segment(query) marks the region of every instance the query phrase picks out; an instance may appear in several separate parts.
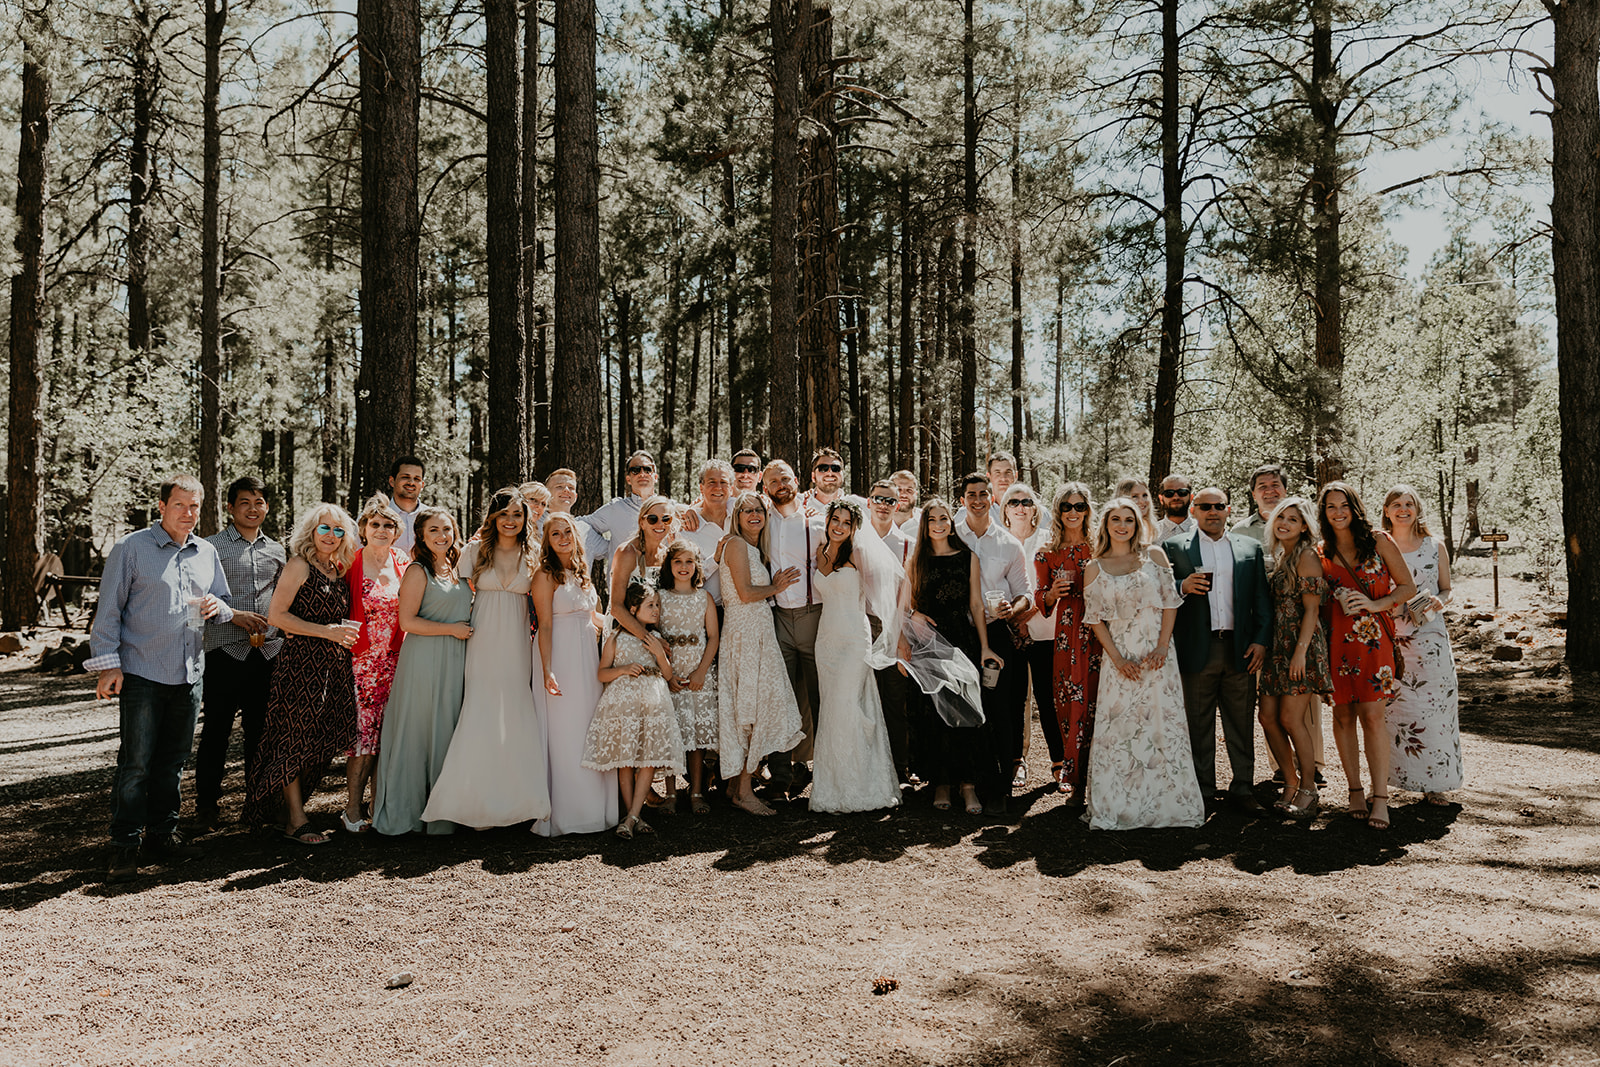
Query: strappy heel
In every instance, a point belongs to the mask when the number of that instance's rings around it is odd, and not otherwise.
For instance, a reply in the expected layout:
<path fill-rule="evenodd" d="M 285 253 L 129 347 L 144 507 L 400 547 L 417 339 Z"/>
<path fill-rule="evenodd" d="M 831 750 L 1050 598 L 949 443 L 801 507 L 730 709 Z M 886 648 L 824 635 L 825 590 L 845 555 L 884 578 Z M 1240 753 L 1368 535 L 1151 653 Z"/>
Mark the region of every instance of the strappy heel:
<path fill-rule="evenodd" d="M 1360 787 L 1351 787 L 1348 791 L 1352 800 L 1348 807 L 1349 815 L 1357 821 L 1364 822 L 1369 819 L 1369 811 L 1364 789 Z M 1360 802 L 1359 811 L 1354 801 L 1359 796 Z"/>
<path fill-rule="evenodd" d="M 1375 802 L 1380 800 L 1384 801 L 1385 812 L 1383 818 L 1370 813 L 1366 821 L 1370 828 L 1379 831 L 1385 831 L 1389 829 L 1391 824 L 1387 805 L 1388 793 L 1371 795 L 1371 800 Z"/>

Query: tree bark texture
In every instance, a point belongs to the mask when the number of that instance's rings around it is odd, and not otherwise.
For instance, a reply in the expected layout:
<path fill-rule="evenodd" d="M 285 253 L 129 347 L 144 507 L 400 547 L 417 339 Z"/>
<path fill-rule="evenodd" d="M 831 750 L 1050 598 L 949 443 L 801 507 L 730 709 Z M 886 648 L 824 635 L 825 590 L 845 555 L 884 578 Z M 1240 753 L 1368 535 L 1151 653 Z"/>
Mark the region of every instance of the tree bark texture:
<path fill-rule="evenodd" d="M 963 0 L 963 152 L 962 245 L 957 329 L 960 357 L 960 379 L 958 432 L 952 448 L 952 476 L 960 477 L 979 465 L 976 434 L 977 388 L 976 321 L 977 242 L 979 184 L 977 162 L 977 143 L 979 132 L 975 77 L 976 41 L 974 23 L 975 0 Z"/>
<path fill-rule="evenodd" d="M 1333 0 L 1312 0 L 1312 74 L 1309 103 L 1316 134 L 1311 180 L 1312 226 L 1314 249 L 1314 352 L 1316 375 L 1314 392 L 1316 438 L 1314 442 L 1319 485 L 1344 477 L 1339 417 L 1342 406 L 1342 288 L 1340 243 L 1338 86 L 1333 43 Z"/>
<path fill-rule="evenodd" d="M 126 286 L 128 309 L 128 343 L 131 350 L 145 353 L 150 347 L 150 323 L 148 294 L 149 234 L 145 216 L 153 185 L 153 168 L 151 148 L 154 101 L 159 79 L 159 70 L 154 52 L 153 33 L 149 11 L 142 2 L 133 4 L 134 33 L 131 76 L 132 120 L 129 157 Z"/>
<path fill-rule="evenodd" d="M 219 59 L 227 16 L 227 0 L 207 0 L 204 29 L 205 67 L 203 93 L 202 252 L 202 300 L 200 350 L 200 391 L 199 476 L 205 495 L 197 530 L 203 537 L 216 532 L 219 526 L 221 407 L 220 378 L 221 302 L 220 219 L 221 139 L 219 105 L 221 76 Z"/>
<path fill-rule="evenodd" d="M 1563 489 L 1563 513 L 1568 586 L 1567 662 L 1576 670 L 1600 670 L 1600 512 L 1593 506 L 1600 485 L 1600 315 L 1600 154 L 1600 99 L 1596 75 L 1600 60 L 1600 4 L 1593 0 L 1546 0 L 1554 28 L 1554 60 L 1546 72 L 1555 106 L 1551 109 L 1553 254 Z"/>
<path fill-rule="evenodd" d="M 484 0 L 488 119 L 486 185 L 488 225 L 486 239 L 488 286 L 488 479 L 492 487 L 518 484 L 529 475 L 527 360 L 525 349 L 522 208 L 522 122 L 518 52 L 519 34 L 517 0 Z"/>
<path fill-rule="evenodd" d="M 1025 425 L 1023 417 L 1024 399 L 1024 362 L 1025 356 L 1022 295 L 1024 268 L 1022 243 L 1021 160 L 1020 128 L 1022 120 L 1022 79 L 1020 72 L 1013 77 L 1015 82 L 1010 164 L 1012 208 L 1010 240 L 1011 334 L 1012 359 L 1011 364 L 1011 398 L 1012 446 L 1020 476 L 1024 458 Z"/>
<path fill-rule="evenodd" d="M 538 137 L 540 128 L 539 67 L 541 36 L 538 0 L 528 0 L 524 12 L 524 44 L 522 62 L 522 173 L 521 206 L 523 254 L 523 281 L 525 290 L 535 288 L 544 266 L 539 228 L 540 218 L 538 156 Z M 528 370 L 529 417 L 532 433 L 531 462 L 534 475 L 540 478 L 556 467 L 550 444 L 547 351 L 545 332 L 549 320 L 544 304 L 526 299 L 524 344 L 532 360 Z"/>
<path fill-rule="evenodd" d="M 811 0 L 770 0 L 769 9 L 774 87 L 772 130 L 770 340 L 768 385 L 769 409 L 768 456 L 800 464 L 801 423 L 797 317 L 798 283 L 796 234 L 799 217 L 799 183 L 798 134 L 801 31 L 806 24 L 803 12 Z"/>
<path fill-rule="evenodd" d="M 44 214 L 49 192 L 49 141 L 52 99 L 51 55 L 54 36 L 49 3 L 31 11 L 25 11 L 20 28 L 25 47 L 20 108 L 20 141 L 17 162 L 16 227 L 14 246 L 18 254 L 18 269 L 11 279 L 9 313 L 9 366 L 10 380 L 6 506 L 7 535 L 4 540 L 4 590 L 0 597 L 0 626 L 12 631 L 32 624 L 37 608 L 32 577 L 38 559 L 40 402 L 39 343 L 43 317 L 43 274 Z"/>
<path fill-rule="evenodd" d="M 799 218 L 801 278 L 799 347 L 801 438 L 795 458 L 806 463 L 813 449 L 823 446 L 840 449 L 840 281 L 838 155 L 833 86 L 833 13 L 830 0 L 811 0 L 800 5 L 801 76 L 805 88 L 806 134 L 802 141 Z"/>
<path fill-rule="evenodd" d="M 894 462 L 896 469 L 911 470 L 915 465 L 913 434 L 915 421 L 914 408 L 914 334 L 913 299 L 917 283 L 914 263 L 911 200 L 911 177 L 908 171 L 901 177 L 899 193 L 900 235 L 899 255 L 900 285 L 898 432 Z"/>
<path fill-rule="evenodd" d="M 1152 444 L 1148 484 L 1153 491 L 1171 471 L 1179 383 L 1185 330 L 1184 285 L 1187 262 L 1187 232 L 1183 217 L 1184 169 L 1179 144 L 1180 36 L 1178 26 L 1179 0 L 1161 0 L 1162 32 L 1160 130 L 1163 188 L 1163 237 L 1164 283 L 1152 428 Z"/>
<path fill-rule="evenodd" d="M 362 210 L 361 301 L 362 353 L 356 388 L 356 425 L 352 500 L 362 500 L 372 492 L 387 491 L 388 467 L 396 457 L 415 449 L 415 395 L 420 226 L 418 200 L 418 128 L 420 101 L 420 13 L 418 0 L 358 0 L 357 10 L 360 70 Z"/>

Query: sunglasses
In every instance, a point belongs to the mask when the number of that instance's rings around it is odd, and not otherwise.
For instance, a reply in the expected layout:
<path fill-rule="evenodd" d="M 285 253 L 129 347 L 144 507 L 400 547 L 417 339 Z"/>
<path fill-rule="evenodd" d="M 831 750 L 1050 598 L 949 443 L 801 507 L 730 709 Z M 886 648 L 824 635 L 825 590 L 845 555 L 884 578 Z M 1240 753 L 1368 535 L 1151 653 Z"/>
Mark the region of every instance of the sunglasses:
<path fill-rule="evenodd" d="M 748 507 L 739 510 L 738 514 L 742 515 L 755 514 L 765 515 L 765 508 L 755 507 Z"/>
<path fill-rule="evenodd" d="M 897 506 L 899 502 L 898 497 L 892 496 L 879 496 L 870 497 L 871 503 L 893 507 Z"/>
<path fill-rule="evenodd" d="M 1078 501 L 1080 502 L 1064 502 L 1059 506 L 1058 513 L 1078 512 L 1087 513 L 1090 509 L 1090 505 L 1086 502 Z"/>
<path fill-rule="evenodd" d="M 655 468 L 650 465 L 632 465 L 627 467 L 627 474 L 631 476 L 646 473 L 654 473 Z"/>
<path fill-rule="evenodd" d="M 1036 501 L 1029 499 L 1019 499 L 1010 500 L 1006 506 L 1011 507 L 1037 507 Z"/>
<path fill-rule="evenodd" d="M 1195 510 L 1203 512 L 1218 511 L 1226 510 L 1229 505 L 1225 503 L 1207 502 L 1193 504 Z"/>
<path fill-rule="evenodd" d="M 666 523 L 670 521 L 670 516 L 651 513 L 643 517 L 643 521 L 648 524 L 653 525 Z"/>
<path fill-rule="evenodd" d="M 1191 495 L 1191 489 L 1162 489 L 1159 495 L 1163 497 L 1186 497 Z"/>
<path fill-rule="evenodd" d="M 316 527 L 316 532 L 319 536 L 331 533 L 337 538 L 342 539 L 346 536 L 346 530 L 341 526 L 331 526 L 323 522 Z"/>
<path fill-rule="evenodd" d="M 760 466 L 756 464 L 740 463 L 733 463 L 733 470 L 738 473 L 756 473 L 760 471 Z"/>
<path fill-rule="evenodd" d="M 837 473 L 842 472 L 842 465 L 838 464 L 816 464 L 813 469 L 815 471 L 825 471 Z"/>
<path fill-rule="evenodd" d="M 369 521 L 368 526 L 369 530 L 385 530 L 394 531 L 398 530 L 398 526 L 392 523 Z M 321 527 L 318 532 L 325 532 Z"/>

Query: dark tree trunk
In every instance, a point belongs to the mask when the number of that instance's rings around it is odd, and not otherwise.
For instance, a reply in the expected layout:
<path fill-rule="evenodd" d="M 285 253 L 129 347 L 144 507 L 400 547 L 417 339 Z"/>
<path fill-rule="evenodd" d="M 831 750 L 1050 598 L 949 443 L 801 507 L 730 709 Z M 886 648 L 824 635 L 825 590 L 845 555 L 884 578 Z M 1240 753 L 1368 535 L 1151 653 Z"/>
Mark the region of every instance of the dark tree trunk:
<path fill-rule="evenodd" d="M 538 138 L 540 126 L 539 61 L 541 31 L 538 0 L 529 0 L 525 7 L 522 94 L 522 204 L 523 278 L 525 289 L 535 287 L 544 268 L 543 244 L 539 231 L 540 214 L 538 162 Z M 532 464 L 534 476 L 542 476 L 558 465 L 551 454 L 548 392 L 547 337 L 548 312 L 544 304 L 528 300 L 525 309 L 525 344 L 531 351 L 532 362 L 528 371 L 529 397 L 529 416 L 532 428 Z"/>
<path fill-rule="evenodd" d="M 663 358 L 662 378 L 660 382 L 662 433 L 658 466 L 659 484 L 663 494 L 671 496 L 673 487 L 673 452 L 675 448 L 674 425 L 676 418 L 676 389 L 681 340 L 682 298 L 682 253 L 675 251 L 668 278 L 669 302 Z M 681 233 L 674 233 L 674 243 L 681 237 Z"/>
<path fill-rule="evenodd" d="M 1338 142 L 1340 136 L 1337 95 L 1341 90 L 1335 65 L 1332 24 L 1333 0 L 1312 0 L 1312 74 L 1309 105 L 1316 136 L 1311 178 L 1312 228 L 1314 245 L 1315 387 L 1316 452 L 1319 485 L 1343 477 L 1341 424 L 1343 354 Z"/>
<path fill-rule="evenodd" d="M 1063 415 L 1063 333 L 1065 276 L 1063 271 L 1057 278 L 1057 297 L 1054 324 L 1054 396 L 1051 440 L 1056 443 L 1062 438 L 1064 430 Z"/>
<path fill-rule="evenodd" d="M 154 54 L 153 30 L 148 9 L 137 1 L 133 6 L 136 39 L 133 43 L 131 94 L 133 110 L 129 159 L 126 287 L 128 308 L 128 343 L 131 350 L 145 353 L 150 347 L 150 323 L 148 294 L 149 238 L 146 210 L 151 195 L 154 171 L 151 155 L 152 123 L 159 73 Z"/>
<path fill-rule="evenodd" d="M 1187 232 L 1183 216 L 1184 175 L 1180 147 L 1180 112 L 1179 105 L 1181 42 L 1178 25 L 1179 0 L 1161 0 L 1162 34 L 1160 128 L 1163 188 L 1163 254 L 1165 275 L 1162 301 L 1157 373 L 1152 424 L 1152 443 L 1148 483 L 1153 489 L 1171 472 L 1178 392 L 1185 331 L 1184 285 L 1187 259 Z"/>
<path fill-rule="evenodd" d="M 934 267 L 925 246 L 919 254 L 920 269 L 918 273 L 918 357 L 916 362 L 918 374 L 918 412 L 917 446 L 919 462 L 916 472 L 924 492 L 931 491 L 933 486 L 931 462 L 932 441 L 934 433 L 932 418 L 930 369 L 933 355 L 930 346 L 937 314 L 932 303 L 932 291 Z"/>
<path fill-rule="evenodd" d="M 738 323 L 740 301 L 737 282 L 739 277 L 737 228 L 738 220 L 734 158 L 731 146 L 736 138 L 736 109 L 729 107 L 724 111 L 723 136 L 725 149 L 721 163 L 722 218 L 725 244 L 724 287 L 726 298 L 724 333 L 726 356 L 726 383 L 730 453 L 743 449 L 746 445 L 745 398 L 741 377 L 740 338 Z M 733 0 L 721 0 L 721 17 L 725 26 L 731 25 L 734 13 Z M 730 51 L 725 67 L 725 84 L 732 84 L 736 75 L 736 60 Z M 715 404 L 709 409 L 713 442 L 715 438 Z M 713 370 L 712 381 L 717 381 Z"/>
<path fill-rule="evenodd" d="M 1023 385 L 1024 347 L 1022 300 L 1024 269 L 1022 250 L 1020 129 L 1022 100 L 1020 75 L 1014 75 L 1014 120 L 1012 128 L 1010 171 L 1012 210 L 1010 242 L 1011 324 L 1011 388 L 1012 448 L 1020 477 L 1024 457 L 1023 442 L 1026 428 L 1023 417 L 1024 399 Z"/>
<path fill-rule="evenodd" d="M 977 391 L 977 365 L 975 329 L 977 271 L 978 182 L 977 147 L 979 124 L 976 100 L 974 11 L 977 0 L 963 0 L 963 148 L 962 245 L 957 329 L 960 352 L 960 375 L 958 433 L 952 448 L 952 475 L 958 477 L 978 466 L 976 431 Z"/>
<path fill-rule="evenodd" d="M 959 431 L 952 433 L 949 478 L 945 477 L 942 446 L 945 423 L 949 359 L 952 349 L 959 346 L 960 338 L 951 336 L 959 329 L 960 309 L 956 309 L 956 323 L 952 324 L 951 306 L 953 294 L 958 294 L 955 238 L 948 236 L 941 239 L 939 248 L 933 369 L 936 380 L 935 414 L 932 425 L 932 448 L 931 477 L 935 491 L 947 497 L 953 496 L 949 482 L 966 473 L 970 468 L 962 465 L 958 450 Z M 964 392 L 956 398 L 956 403 L 971 407 L 965 402 L 973 395 Z"/>
<path fill-rule="evenodd" d="M 1600 61 L 1600 4 L 1592 0 L 1546 0 L 1554 27 L 1554 62 L 1546 72 L 1555 106 L 1551 109 L 1553 256 L 1556 311 L 1564 525 L 1568 587 L 1567 661 L 1575 669 L 1600 670 L 1600 512 L 1594 505 L 1600 481 L 1600 347 L 1600 193 L 1600 96 L 1595 75 Z"/>
<path fill-rule="evenodd" d="M 801 424 L 797 315 L 798 284 L 796 234 L 799 217 L 798 119 L 799 113 L 800 49 L 807 20 L 804 13 L 811 0 L 769 0 L 774 90 L 772 144 L 771 213 L 771 328 L 768 384 L 769 402 L 768 456 L 799 463 Z"/>
<path fill-rule="evenodd" d="M 913 219 L 911 209 L 911 177 L 909 171 L 901 177 L 899 195 L 901 233 L 899 257 L 900 283 L 899 378 L 899 432 L 894 463 L 897 469 L 911 469 L 915 466 L 913 437 L 914 421 L 914 402 L 915 320 L 913 316 L 913 300 L 917 282 L 913 252 Z"/>
<path fill-rule="evenodd" d="M 833 14 L 830 0 L 812 0 L 800 6 L 801 75 L 805 89 L 806 134 L 801 147 L 802 172 L 800 188 L 801 278 L 799 350 L 800 354 L 800 409 L 803 422 L 797 458 L 804 461 L 815 447 L 840 448 L 840 317 L 839 206 L 837 140 L 833 87 Z"/>
<path fill-rule="evenodd" d="M 522 138 L 517 0 L 484 0 L 488 122 L 486 175 L 488 307 L 488 427 L 487 478 L 493 487 L 517 484 L 529 476 L 527 370 L 523 313 Z"/>
<path fill-rule="evenodd" d="M 620 495 L 622 490 L 617 471 L 625 458 L 632 455 L 638 448 L 635 394 L 631 366 L 631 343 L 632 331 L 631 308 L 631 292 L 613 293 L 616 309 L 615 329 L 618 349 L 618 381 L 617 417 L 618 425 L 616 462 L 613 469 L 614 495 Z"/>
<path fill-rule="evenodd" d="M 617 404 L 613 390 L 613 362 L 611 356 L 610 322 L 602 320 L 602 355 L 601 364 L 604 371 L 604 404 L 606 431 L 606 454 L 604 468 L 607 473 L 609 495 L 619 496 L 619 482 L 618 465 L 616 457 L 617 445 L 615 429 Z"/>
<path fill-rule="evenodd" d="M 217 532 L 219 522 L 221 393 L 220 388 L 221 292 L 220 229 L 221 140 L 219 107 L 220 89 L 220 56 L 227 15 L 227 0 L 206 0 L 205 27 L 205 66 L 203 98 L 202 271 L 202 293 L 200 371 L 199 477 L 206 497 L 197 528 L 202 537 Z"/>
<path fill-rule="evenodd" d="M 705 301 L 705 280 L 703 276 L 699 279 L 693 330 L 688 386 L 685 396 L 684 469 L 686 498 L 693 497 L 695 489 L 693 470 L 694 421 L 696 413 L 702 355 L 702 335 Z M 711 421 L 715 419 L 715 402 L 714 397 L 708 412 Z"/>
<path fill-rule="evenodd" d="M 294 430 L 282 428 L 278 433 L 278 499 L 285 515 L 292 517 L 295 513 L 295 476 L 296 446 Z"/>
<path fill-rule="evenodd" d="M 552 381 L 552 441 L 555 454 L 571 465 L 578 477 L 579 499 L 575 507 L 585 513 L 600 504 L 602 487 L 599 450 L 593 447 L 601 421 L 600 388 L 598 145 L 596 102 L 596 29 L 594 0 L 556 0 L 556 176 L 556 278 L 555 305 L 557 309 L 555 371 Z"/>
<path fill-rule="evenodd" d="M 395 457 L 415 449 L 415 395 L 420 226 L 417 188 L 420 91 L 420 0 L 357 0 L 360 59 L 362 234 L 360 318 L 362 350 L 355 395 L 356 427 L 351 499 L 360 501 L 373 492 L 387 490 L 388 467 Z"/>
<path fill-rule="evenodd" d="M 10 631 L 33 624 L 37 605 L 33 590 L 33 573 L 38 560 L 39 514 L 40 367 L 39 346 L 43 315 L 43 244 L 49 173 L 48 154 L 52 99 L 51 56 L 54 40 L 49 3 L 22 14 L 27 23 L 20 103 L 20 141 L 17 161 L 16 228 L 14 243 L 18 256 L 17 271 L 11 279 L 9 311 L 9 366 L 10 380 L 3 591 L 0 595 L 0 625 Z"/>
<path fill-rule="evenodd" d="M 321 418 L 321 489 L 320 500 L 327 502 L 339 502 L 337 483 L 338 453 L 337 383 L 334 340 L 331 334 L 325 335 L 323 345 L 324 364 L 323 369 L 323 392 Z"/>

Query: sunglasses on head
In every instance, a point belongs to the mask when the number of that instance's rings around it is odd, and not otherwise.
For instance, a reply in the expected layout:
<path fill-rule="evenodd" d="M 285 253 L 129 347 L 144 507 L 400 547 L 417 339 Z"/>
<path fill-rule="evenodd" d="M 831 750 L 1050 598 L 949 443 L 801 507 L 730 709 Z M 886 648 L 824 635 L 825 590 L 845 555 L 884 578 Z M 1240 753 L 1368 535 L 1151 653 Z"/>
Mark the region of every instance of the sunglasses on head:
<path fill-rule="evenodd" d="M 832 464 L 822 463 L 814 466 L 813 471 L 825 471 L 837 473 L 842 472 L 842 465 L 838 464 Z"/>
<path fill-rule="evenodd" d="M 655 468 L 650 465 L 631 465 L 626 468 L 629 475 L 636 475 L 646 473 L 654 473 Z"/>
<path fill-rule="evenodd" d="M 1193 505 L 1193 509 L 1204 512 L 1227 510 L 1229 504 L 1217 502 L 1201 502 Z"/>
<path fill-rule="evenodd" d="M 1030 499 L 1018 498 L 1007 502 L 1007 507 L 1037 507 L 1036 501 Z"/>
<path fill-rule="evenodd" d="M 1164 497 L 1185 497 L 1191 495 L 1191 489 L 1164 489 L 1160 490 L 1160 495 Z"/>
<path fill-rule="evenodd" d="M 331 533 L 337 538 L 341 539 L 345 537 L 347 531 L 341 526 L 331 526 L 323 522 L 316 527 L 316 532 L 319 536 Z"/>
<path fill-rule="evenodd" d="M 1076 512 L 1080 512 L 1087 513 L 1090 509 L 1090 505 L 1086 502 L 1078 501 L 1080 502 L 1063 502 L 1058 509 L 1059 513 Z"/>
<path fill-rule="evenodd" d="M 736 473 L 756 473 L 760 471 L 760 466 L 756 464 L 742 463 L 735 463 L 731 466 Z"/>
<path fill-rule="evenodd" d="M 670 516 L 652 513 L 644 516 L 643 521 L 651 525 L 662 524 L 670 521 Z"/>
<path fill-rule="evenodd" d="M 877 495 L 870 498 L 871 503 L 893 507 L 899 505 L 898 497 L 892 496 Z"/>

